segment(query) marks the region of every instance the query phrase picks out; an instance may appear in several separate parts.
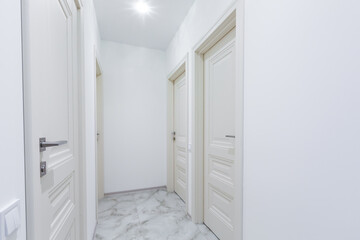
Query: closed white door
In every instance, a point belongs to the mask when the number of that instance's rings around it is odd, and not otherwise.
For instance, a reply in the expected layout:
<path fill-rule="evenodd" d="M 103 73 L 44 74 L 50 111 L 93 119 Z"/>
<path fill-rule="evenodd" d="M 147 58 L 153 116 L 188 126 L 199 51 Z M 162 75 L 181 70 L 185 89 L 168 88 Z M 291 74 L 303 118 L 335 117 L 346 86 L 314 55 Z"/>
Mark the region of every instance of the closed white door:
<path fill-rule="evenodd" d="M 233 233 L 234 225 L 234 171 L 235 149 L 235 43 L 235 28 L 204 55 L 204 99 L 205 104 L 204 123 L 204 223 L 222 240 L 230 240 L 234 239 Z"/>
<path fill-rule="evenodd" d="M 77 61 L 76 53 L 77 49 L 77 9 L 74 0 L 23 0 L 23 9 L 24 77 L 26 155 L 27 215 L 27 240 L 52 240 L 79 239 L 78 204 L 78 180 L 77 134 L 76 130 L 77 122 Z"/>
<path fill-rule="evenodd" d="M 101 76 L 98 76 L 97 79 L 96 100 L 97 99 L 96 109 L 97 117 L 97 124 L 96 122 L 97 128 L 97 185 L 98 199 L 100 199 L 104 198 L 104 145 L 103 124 L 103 81 Z"/>
<path fill-rule="evenodd" d="M 187 197 L 187 138 L 187 91 L 186 76 L 185 71 L 182 75 L 177 78 L 174 82 L 174 158 L 175 162 L 174 166 L 175 178 L 175 191 L 186 203 Z"/>

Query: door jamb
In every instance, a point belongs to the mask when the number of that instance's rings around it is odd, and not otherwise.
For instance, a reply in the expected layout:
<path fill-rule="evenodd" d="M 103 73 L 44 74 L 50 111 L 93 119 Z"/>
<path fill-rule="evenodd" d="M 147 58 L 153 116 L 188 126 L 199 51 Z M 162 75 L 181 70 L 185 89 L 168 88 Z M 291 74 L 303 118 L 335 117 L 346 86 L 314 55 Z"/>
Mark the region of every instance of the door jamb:
<path fill-rule="evenodd" d="M 194 182 L 194 186 L 192 189 L 192 208 L 191 215 L 194 223 L 204 223 L 204 138 L 204 66 L 204 54 L 228 33 L 232 29 L 236 26 L 236 106 L 236 137 L 236 145 L 235 176 L 234 180 L 236 184 L 235 195 L 235 204 L 234 235 L 242 238 L 242 230 L 243 174 L 243 82 L 243 54 L 244 8 L 244 1 L 240 0 L 228 9 L 219 20 L 212 28 L 199 42 L 193 49 L 194 73 L 194 97 L 191 104 L 194 106 L 194 121 L 192 126 L 194 130 L 192 133 L 193 150 L 191 154 L 192 162 L 192 178 Z"/>
<path fill-rule="evenodd" d="M 189 89 L 188 66 L 188 53 L 167 77 L 167 192 L 175 192 L 175 184 L 174 180 L 175 176 L 174 169 L 175 168 L 174 161 L 174 143 L 172 134 L 174 130 L 174 124 L 173 126 L 174 118 L 174 97 L 173 93 L 174 89 L 174 82 L 179 76 L 185 72 L 185 79 L 187 86 L 186 100 L 187 112 L 187 127 L 186 146 L 188 146 L 189 138 L 188 140 L 189 134 Z M 186 198 L 186 209 L 188 213 L 189 207 L 189 176 L 188 147 L 186 147 L 187 152 L 186 156 L 187 168 L 187 187 Z"/>
<path fill-rule="evenodd" d="M 76 0 L 77 5 L 78 9 L 78 39 L 79 45 L 77 55 L 78 53 L 78 127 L 79 165 L 79 202 L 82 204 L 79 204 L 79 217 L 80 225 L 79 229 L 80 233 L 80 239 L 86 239 L 87 233 L 87 201 L 86 194 L 87 196 L 86 183 L 86 152 L 85 145 L 86 141 L 85 116 L 85 58 L 84 45 L 85 41 L 84 30 L 84 7 L 81 0 Z"/>

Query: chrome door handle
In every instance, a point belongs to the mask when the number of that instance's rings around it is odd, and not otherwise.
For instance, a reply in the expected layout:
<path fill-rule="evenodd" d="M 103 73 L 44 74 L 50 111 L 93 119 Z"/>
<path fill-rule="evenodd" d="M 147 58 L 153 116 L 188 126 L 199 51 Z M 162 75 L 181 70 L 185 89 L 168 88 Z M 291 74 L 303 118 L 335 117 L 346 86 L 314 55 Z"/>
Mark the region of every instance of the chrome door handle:
<path fill-rule="evenodd" d="M 235 138 L 235 136 L 233 135 L 225 135 L 226 138 Z"/>
<path fill-rule="evenodd" d="M 40 138 L 39 141 L 40 152 L 42 152 L 46 151 L 46 148 L 49 147 L 53 147 L 62 145 L 67 144 L 67 141 L 66 140 L 60 141 L 46 141 L 46 138 Z"/>

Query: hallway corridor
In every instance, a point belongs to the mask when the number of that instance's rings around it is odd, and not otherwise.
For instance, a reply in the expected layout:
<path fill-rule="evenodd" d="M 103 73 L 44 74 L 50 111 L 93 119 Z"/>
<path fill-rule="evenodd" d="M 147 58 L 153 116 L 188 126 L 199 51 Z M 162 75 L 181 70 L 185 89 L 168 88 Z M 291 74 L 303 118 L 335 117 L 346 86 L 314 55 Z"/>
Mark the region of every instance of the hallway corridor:
<path fill-rule="evenodd" d="M 167 193 L 166 189 L 156 189 L 130 193 L 119 194 L 107 196 L 99 202 L 98 225 L 96 231 L 95 239 L 100 240 L 166 240 L 217 240 L 216 236 L 203 224 L 194 224 L 187 215 L 185 209 L 185 205 L 181 199 L 174 193 Z"/>

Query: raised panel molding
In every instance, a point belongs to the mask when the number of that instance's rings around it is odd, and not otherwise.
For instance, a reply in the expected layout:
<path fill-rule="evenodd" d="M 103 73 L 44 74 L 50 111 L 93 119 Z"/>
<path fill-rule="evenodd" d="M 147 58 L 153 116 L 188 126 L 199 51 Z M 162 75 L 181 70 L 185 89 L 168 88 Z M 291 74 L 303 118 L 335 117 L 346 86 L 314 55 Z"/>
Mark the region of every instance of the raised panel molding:
<path fill-rule="evenodd" d="M 60 5 L 66 18 L 68 18 L 72 16 L 72 12 L 71 9 L 67 0 L 59 0 Z"/>
<path fill-rule="evenodd" d="M 234 184 L 234 173 L 232 168 L 233 166 L 233 161 L 230 161 L 227 159 L 212 155 L 209 155 L 209 158 L 210 162 L 208 172 L 209 170 L 209 175 L 210 175 L 217 178 L 221 181 L 225 183 L 233 186 Z"/>
<path fill-rule="evenodd" d="M 72 174 L 65 179 L 57 185 L 54 189 L 49 192 L 49 197 L 51 208 L 53 214 L 51 226 L 51 235 L 50 239 L 58 239 L 58 236 L 61 235 L 61 231 L 64 229 L 63 226 L 68 224 L 70 215 L 74 214 L 75 204 L 75 200 L 74 175 Z M 74 225 L 73 221 L 71 225 Z"/>
<path fill-rule="evenodd" d="M 210 187 L 209 192 L 209 197 L 212 201 L 212 203 L 209 210 L 218 217 L 218 219 L 226 225 L 229 229 L 233 230 L 233 226 L 232 217 L 228 215 L 233 213 L 230 212 L 227 213 L 223 210 L 216 204 L 216 200 L 227 204 L 228 205 L 232 205 L 234 200 L 222 192 L 218 191 L 216 188 Z"/>

